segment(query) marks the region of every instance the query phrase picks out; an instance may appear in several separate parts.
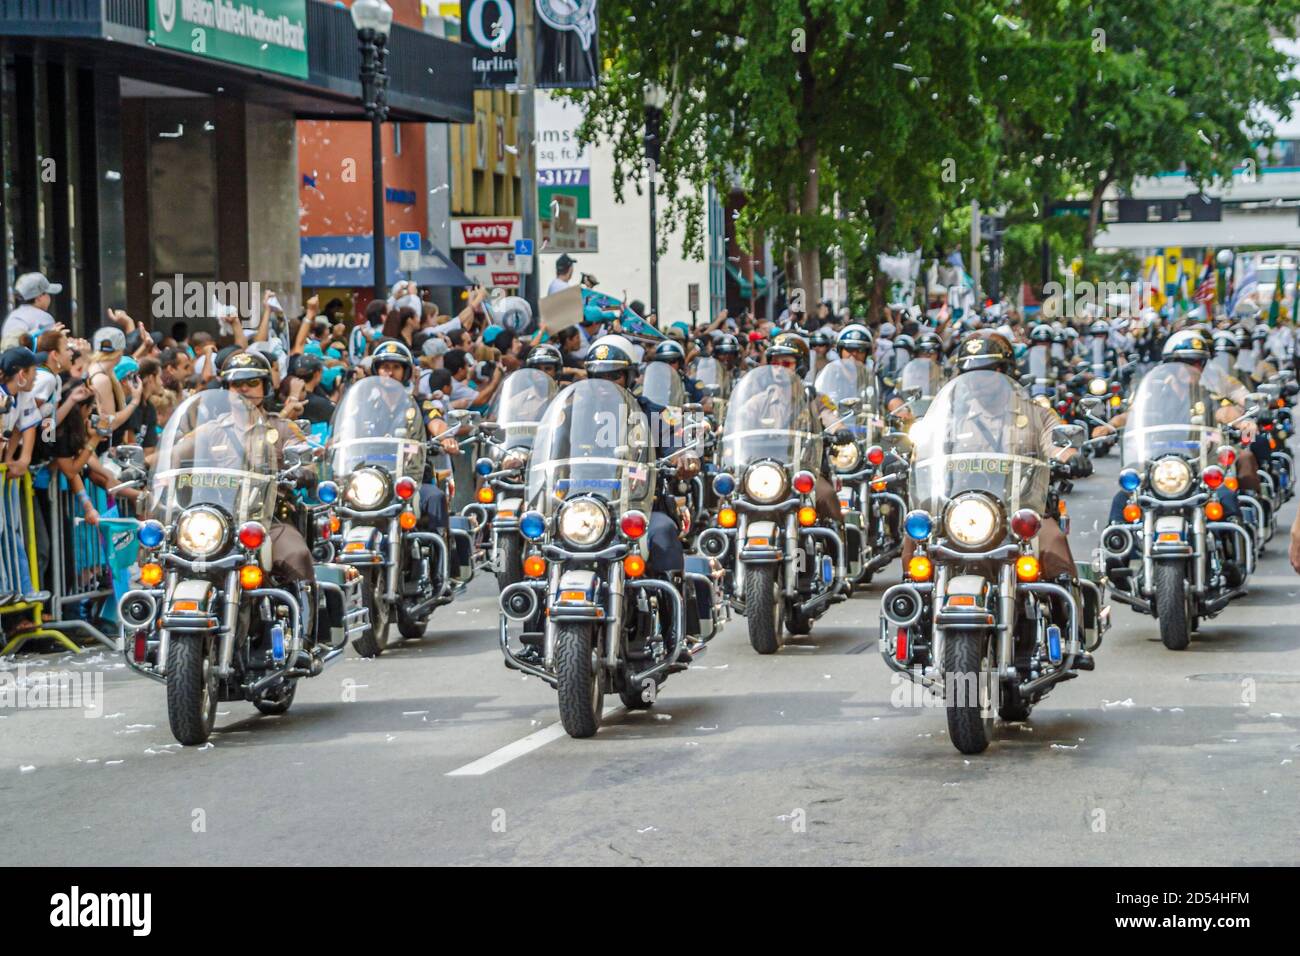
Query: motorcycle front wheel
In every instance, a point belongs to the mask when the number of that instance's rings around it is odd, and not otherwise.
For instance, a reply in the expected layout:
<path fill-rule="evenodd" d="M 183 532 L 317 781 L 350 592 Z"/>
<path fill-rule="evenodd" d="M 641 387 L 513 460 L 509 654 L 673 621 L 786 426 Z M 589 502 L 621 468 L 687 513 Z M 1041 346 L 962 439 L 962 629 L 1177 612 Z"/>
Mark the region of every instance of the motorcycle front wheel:
<path fill-rule="evenodd" d="M 593 639 L 595 629 L 585 625 L 563 625 L 558 630 L 555 647 L 555 662 L 559 708 L 562 725 L 571 738 L 584 738 L 592 736 L 598 731 L 603 707 L 603 688 L 596 662 L 598 648 Z"/>
<path fill-rule="evenodd" d="M 1183 650 L 1189 645 L 1191 624 L 1184 563 L 1179 561 L 1163 561 L 1155 563 L 1155 606 L 1162 641 L 1167 648 L 1173 650 Z"/>
<path fill-rule="evenodd" d="M 744 596 L 746 621 L 751 645 L 756 652 L 766 655 L 776 653 L 783 642 L 783 630 L 784 618 L 780 585 L 775 564 L 749 566 L 745 570 Z"/>
<path fill-rule="evenodd" d="M 215 637 L 211 634 L 174 635 L 170 645 L 167 664 L 166 695 L 170 728 L 177 742 L 189 746 L 203 744 L 208 740 L 214 727 L 218 699 L 214 661 Z"/>
<path fill-rule="evenodd" d="M 371 658 L 381 655 L 386 646 L 390 612 L 390 608 L 379 593 L 378 572 L 363 575 L 362 589 L 364 602 L 369 614 L 370 629 L 364 636 L 354 639 L 353 647 L 361 656 Z"/>
<path fill-rule="evenodd" d="M 944 664 L 947 719 L 950 738 L 954 746 L 963 754 L 978 754 L 987 749 L 992 738 L 993 716 L 985 696 L 986 690 L 985 680 L 990 668 L 991 640 L 987 633 L 975 631 L 949 631 L 944 634 Z"/>

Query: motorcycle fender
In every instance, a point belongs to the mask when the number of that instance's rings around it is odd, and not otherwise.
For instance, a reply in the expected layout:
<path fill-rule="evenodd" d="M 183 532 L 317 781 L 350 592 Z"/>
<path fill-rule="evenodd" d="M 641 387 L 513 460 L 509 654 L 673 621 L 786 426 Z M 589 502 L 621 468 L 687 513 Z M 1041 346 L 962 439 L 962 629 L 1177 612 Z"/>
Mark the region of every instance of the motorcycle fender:
<path fill-rule="evenodd" d="M 777 540 L 778 535 L 776 522 L 771 521 L 753 521 L 748 524 L 746 531 L 746 547 L 778 547 Z"/>
<path fill-rule="evenodd" d="M 367 526 L 352 526 L 346 530 L 342 552 L 344 557 L 358 552 L 365 553 L 373 553 L 378 551 L 380 545 L 381 533 L 378 528 Z"/>
<path fill-rule="evenodd" d="M 561 575 L 558 594 L 554 596 L 557 603 L 569 604 L 580 603 L 593 604 L 599 583 L 596 573 L 589 570 L 567 570 Z M 584 599 L 580 601 L 575 598 L 566 599 L 565 595 L 575 595 L 579 593 L 584 594 Z"/>
<path fill-rule="evenodd" d="M 945 606 L 986 608 L 992 592 L 990 582 L 980 575 L 955 575 L 948 580 L 945 592 Z"/>
<path fill-rule="evenodd" d="M 179 579 L 167 600 L 166 614 L 214 614 L 213 604 L 216 589 L 212 582 L 199 578 Z"/>
<path fill-rule="evenodd" d="M 1157 559 L 1169 557 L 1181 558 L 1190 554 L 1192 549 L 1188 536 L 1187 522 L 1182 515 L 1162 515 L 1155 518 L 1151 548 L 1152 557 Z"/>
<path fill-rule="evenodd" d="M 513 497 L 509 498 L 502 498 L 497 502 L 496 511 L 497 518 L 518 518 L 522 512 L 523 502 L 522 498 Z"/>

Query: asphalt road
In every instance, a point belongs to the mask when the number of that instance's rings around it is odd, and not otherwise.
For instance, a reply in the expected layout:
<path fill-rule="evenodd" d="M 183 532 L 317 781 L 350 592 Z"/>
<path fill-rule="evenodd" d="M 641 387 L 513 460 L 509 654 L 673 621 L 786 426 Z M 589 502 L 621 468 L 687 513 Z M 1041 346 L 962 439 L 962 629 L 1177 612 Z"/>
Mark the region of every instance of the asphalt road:
<path fill-rule="evenodd" d="M 1300 864 L 1300 632 L 1295 615 L 1300 582 L 1288 566 L 1284 529 L 1270 546 L 1245 598 L 1208 623 L 1184 653 L 1163 648 L 1154 621 L 1118 604 L 1095 671 L 1058 686 L 1025 725 L 999 725 L 996 743 L 983 755 L 965 758 L 949 744 L 943 710 L 914 706 L 876 653 L 879 594 L 899 576 L 895 564 L 865 593 L 832 608 L 807 637 L 770 658 L 750 650 L 742 618 L 735 617 L 692 670 L 668 680 L 654 709 L 631 715 L 615 709 L 595 739 L 571 741 L 559 731 L 554 694 L 541 682 L 504 669 L 495 642 L 495 584 L 481 576 L 463 599 L 436 612 L 427 638 L 389 650 L 376 662 L 347 656 L 319 678 L 301 683 L 290 715 L 264 718 L 246 703 L 222 704 L 212 747 L 182 750 L 169 735 L 162 686 L 130 674 L 107 653 L 17 658 L 31 674 L 59 670 L 104 672 L 104 701 L 98 717 L 79 709 L 0 709 L 0 825 L 9 865 L 196 864 L 833 864 Z M 1090 556 L 1116 482 L 1113 456 L 1070 497 L 1075 558 Z"/>

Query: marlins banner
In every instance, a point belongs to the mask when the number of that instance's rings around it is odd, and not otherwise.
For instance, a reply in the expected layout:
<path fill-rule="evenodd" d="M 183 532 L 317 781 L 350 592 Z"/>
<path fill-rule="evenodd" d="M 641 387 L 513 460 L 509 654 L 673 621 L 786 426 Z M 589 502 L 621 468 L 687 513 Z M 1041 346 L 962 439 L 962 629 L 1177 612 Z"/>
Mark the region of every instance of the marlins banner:
<path fill-rule="evenodd" d="M 501 89 L 517 83 L 518 67 L 514 0 L 461 0 L 461 41 L 475 48 L 472 62 L 475 89 Z"/>
<path fill-rule="evenodd" d="M 149 0 L 149 38 L 156 46 L 305 79 L 309 75 L 306 41 L 306 0 Z"/>
<path fill-rule="evenodd" d="M 599 77 L 599 65 L 597 23 L 597 0 L 535 0 L 536 18 L 536 85 L 540 88 L 595 88 Z"/>

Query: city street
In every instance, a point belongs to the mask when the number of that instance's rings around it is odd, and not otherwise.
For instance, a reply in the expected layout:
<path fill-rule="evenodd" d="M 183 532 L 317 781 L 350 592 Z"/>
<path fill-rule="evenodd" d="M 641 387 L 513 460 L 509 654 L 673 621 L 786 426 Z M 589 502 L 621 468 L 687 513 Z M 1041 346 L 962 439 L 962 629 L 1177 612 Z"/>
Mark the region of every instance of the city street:
<path fill-rule="evenodd" d="M 983 864 L 1215 865 L 1299 863 L 1300 631 L 1294 616 L 1300 584 L 1285 558 L 1292 501 L 1245 598 L 1205 625 L 1184 653 L 1162 647 L 1155 621 L 1117 603 L 1095 670 L 1057 688 L 1024 725 L 1001 725 L 989 751 L 966 759 L 949 744 L 942 709 L 915 706 L 910 686 L 894 682 L 877 651 L 879 596 L 899 575 L 897 563 L 774 657 L 759 657 L 747 643 L 744 618 L 734 617 L 690 671 L 670 678 L 652 710 L 631 715 L 607 701 L 606 723 L 594 739 L 569 740 L 558 727 L 555 694 L 539 681 L 504 669 L 496 643 L 495 581 L 480 574 L 464 596 L 435 613 L 428 635 L 368 661 L 349 653 L 321 678 L 302 682 L 289 715 L 263 718 L 247 703 L 221 704 L 211 747 L 182 749 L 168 731 L 163 686 L 132 675 L 106 651 L 17 658 L 4 666 L 105 670 L 103 714 L 91 718 L 78 709 L 0 711 L 0 816 L 10 865 L 467 864 Z M 1070 497 L 1074 557 L 1090 558 L 1114 488 L 1119 462 L 1111 456 Z M 330 821 L 313 834 L 305 819 Z"/>

